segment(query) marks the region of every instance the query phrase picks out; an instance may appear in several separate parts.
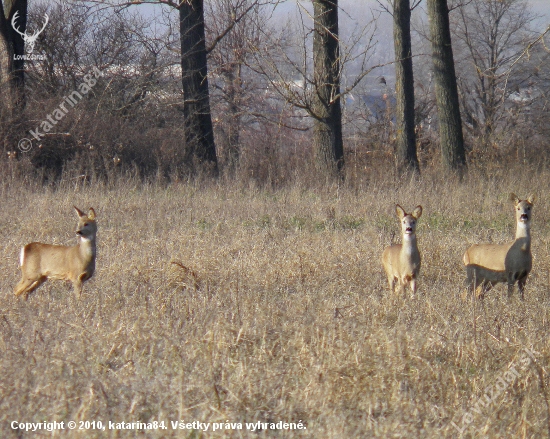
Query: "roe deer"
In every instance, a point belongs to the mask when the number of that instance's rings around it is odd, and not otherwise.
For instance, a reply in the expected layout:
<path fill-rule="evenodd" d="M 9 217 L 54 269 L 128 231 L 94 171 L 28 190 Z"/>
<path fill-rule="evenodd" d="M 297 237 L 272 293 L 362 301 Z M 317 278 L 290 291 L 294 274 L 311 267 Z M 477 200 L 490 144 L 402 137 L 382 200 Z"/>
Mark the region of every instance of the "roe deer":
<path fill-rule="evenodd" d="M 96 215 L 92 207 L 87 215 L 74 206 L 79 219 L 76 231 L 78 237 L 78 244 L 74 246 L 53 245 L 36 242 L 28 244 L 21 249 L 20 261 L 22 276 L 13 293 L 17 296 L 25 293 L 25 298 L 49 278 L 54 279 L 71 281 L 76 295 L 80 297 L 83 282 L 92 277 L 95 268 L 96 248 L 96 237 L 97 227 L 95 219 Z"/>
<path fill-rule="evenodd" d="M 465 295 L 469 295 L 473 291 L 477 297 L 483 298 L 485 293 L 498 283 L 508 283 L 508 298 L 513 294 L 514 285 L 517 281 L 521 300 L 524 300 L 524 290 L 527 278 L 532 268 L 531 239 L 530 233 L 532 210 L 536 197 L 531 194 L 527 200 L 520 200 L 513 192 L 509 198 L 515 204 L 516 230 L 515 240 L 505 244 L 474 244 L 464 253 L 463 261 L 466 267 L 467 275 L 466 283 L 467 287 Z"/>
<path fill-rule="evenodd" d="M 399 286 L 399 292 L 403 293 L 406 287 L 409 282 L 413 296 L 416 292 L 416 280 L 420 271 L 421 259 L 417 245 L 416 232 L 416 224 L 422 213 L 422 206 L 418 206 L 408 215 L 401 206 L 396 205 L 396 213 L 401 222 L 402 240 L 402 244 L 391 245 L 384 250 L 382 257 L 382 262 L 387 275 L 390 288 L 393 292 L 397 283 Z"/>

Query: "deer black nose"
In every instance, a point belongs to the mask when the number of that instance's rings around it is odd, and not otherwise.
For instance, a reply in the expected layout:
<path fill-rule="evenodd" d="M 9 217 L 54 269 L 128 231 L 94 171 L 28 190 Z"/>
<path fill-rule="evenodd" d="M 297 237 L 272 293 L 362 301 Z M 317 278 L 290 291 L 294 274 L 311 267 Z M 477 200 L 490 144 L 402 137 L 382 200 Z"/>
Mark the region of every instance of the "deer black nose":
<path fill-rule="evenodd" d="M 528 220 L 528 215 L 526 214 L 522 214 L 520 217 L 520 219 L 525 221 Z"/>

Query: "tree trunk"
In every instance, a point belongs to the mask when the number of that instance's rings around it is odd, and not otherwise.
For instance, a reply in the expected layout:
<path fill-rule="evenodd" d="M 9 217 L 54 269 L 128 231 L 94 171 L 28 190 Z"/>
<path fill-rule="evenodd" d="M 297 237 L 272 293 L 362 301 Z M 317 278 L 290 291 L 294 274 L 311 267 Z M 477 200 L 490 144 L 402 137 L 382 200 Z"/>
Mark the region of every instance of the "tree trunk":
<path fill-rule="evenodd" d="M 419 165 L 416 147 L 414 95 L 414 83 L 410 23 L 411 13 L 409 0 L 394 0 L 394 7 L 393 11 L 394 27 L 395 66 L 396 78 L 396 111 L 397 133 L 397 154 L 399 167 L 403 170 L 419 171 Z"/>
<path fill-rule="evenodd" d="M 10 0 L 0 1 L 0 117 L 4 120 L 11 120 L 19 115 L 24 106 L 24 61 L 22 57 L 24 54 L 24 41 L 21 35 L 14 30 L 11 23 L 13 17 L 16 12 L 19 12 L 19 17 L 16 23 L 19 30 L 24 33 L 26 29 L 27 13 L 27 0 Z"/>
<path fill-rule="evenodd" d="M 214 139 L 210 107 L 204 20 L 203 0 L 188 0 L 181 3 L 179 8 L 181 48 L 182 80 L 184 99 L 183 111 L 186 147 L 190 161 L 195 161 L 200 165 L 208 165 L 215 175 L 218 171 L 217 157 Z"/>
<path fill-rule="evenodd" d="M 225 79 L 226 83 L 225 91 L 224 95 L 227 102 L 228 121 L 226 134 L 227 138 L 227 162 L 229 171 L 233 173 L 236 169 L 238 165 L 240 157 L 240 132 L 241 128 L 240 99 L 242 95 L 241 84 L 241 64 L 236 64 L 222 73 Z"/>
<path fill-rule="evenodd" d="M 314 88 L 313 93 L 314 139 L 317 166 L 320 171 L 329 175 L 336 175 L 342 178 L 344 161 L 342 134 L 342 114 L 340 102 L 340 69 L 338 29 L 338 0 L 313 0 L 314 16 L 313 50 L 314 68 Z"/>
<path fill-rule="evenodd" d="M 446 0 L 427 0 L 432 46 L 432 57 L 434 69 L 435 91 L 438 110 L 441 149 L 444 164 L 448 169 L 459 170 L 466 165 L 460 110 L 450 31 L 449 24 L 449 12 Z"/>

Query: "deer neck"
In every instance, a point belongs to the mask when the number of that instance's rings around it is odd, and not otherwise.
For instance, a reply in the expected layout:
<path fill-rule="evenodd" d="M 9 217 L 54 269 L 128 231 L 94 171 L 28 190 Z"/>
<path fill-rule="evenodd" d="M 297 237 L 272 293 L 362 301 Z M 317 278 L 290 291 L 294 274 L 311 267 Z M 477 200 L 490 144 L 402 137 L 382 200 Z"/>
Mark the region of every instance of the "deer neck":
<path fill-rule="evenodd" d="M 403 236 L 402 247 L 402 253 L 407 254 L 411 254 L 417 251 L 417 243 L 416 234 L 412 233 L 414 234 L 404 234 Z"/>
<path fill-rule="evenodd" d="M 529 223 L 519 222 L 517 225 L 515 245 L 520 245 L 516 248 L 519 248 L 523 252 L 530 253 L 530 227 Z"/>
<path fill-rule="evenodd" d="M 96 243 L 95 236 L 89 238 L 80 236 L 78 244 L 79 252 L 83 259 L 91 261 L 95 260 L 96 252 Z"/>
<path fill-rule="evenodd" d="M 524 222 L 518 221 L 516 230 L 516 234 L 515 239 L 525 238 L 530 241 L 530 224 Z"/>

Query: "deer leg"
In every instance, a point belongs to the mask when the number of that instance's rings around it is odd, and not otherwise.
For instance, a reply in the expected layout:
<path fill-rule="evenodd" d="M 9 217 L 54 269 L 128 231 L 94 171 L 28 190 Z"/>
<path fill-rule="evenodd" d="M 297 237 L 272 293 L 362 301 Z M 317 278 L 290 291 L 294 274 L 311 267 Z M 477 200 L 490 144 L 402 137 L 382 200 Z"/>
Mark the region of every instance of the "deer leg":
<path fill-rule="evenodd" d="M 388 277 L 388 281 L 391 292 L 394 293 L 395 289 L 395 285 L 396 281 L 395 277 L 393 275 L 389 275 Z"/>
<path fill-rule="evenodd" d="M 410 282 L 411 293 L 411 297 L 414 298 L 416 294 L 417 288 L 416 279 L 413 277 Z"/>
<path fill-rule="evenodd" d="M 81 297 L 82 289 L 82 282 L 81 277 L 79 277 L 73 281 L 73 291 L 77 298 L 79 298 Z"/>
<path fill-rule="evenodd" d="M 471 266 L 466 266 L 466 272 L 467 276 L 464 285 L 465 285 L 465 289 L 462 295 L 463 302 L 469 298 L 473 296 L 472 295 L 476 293 L 478 285 L 477 283 L 477 279 L 475 271 Z"/>
<path fill-rule="evenodd" d="M 527 276 L 524 276 L 518 280 L 518 287 L 520 298 L 520 300 L 524 301 L 524 293 Z"/>
<path fill-rule="evenodd" d="M 475 285 L 475 290 L 476 298 L 480 300 L 483 300 L 485 296 L 485 293 L 491 289 L 493 285 L 489 282 L 481 281 L 483 282 L 477 283 Z"/>
<path fill-rule="evenodd" d="M 82 289 L 84 281 L 88 278 L 86 273 L 81 273 L 73 282 L 73 287 L 75 295 L 79 298 L 81 297 Z"/>
<path fill-rule="evenodd" d="M 14 293 L 17 297 L 18 296 L 24 293 L 31 284 L 36 281 L 22 278 L 18 283 L 15 288 Z"/>
<path fill-rule="evenodd" d="M 403 295 L 405 290 L 406 282 L 404 279 L 398 279 L 398 294 L 399 296 Z"/>
<path fill-rule="evenodd" d="M 515 273 L 509 272 L 507 278 L 507 284 L 508 290 L 507 288 L 508 294 L 508 299 L 512 299 L 511 298 L 513 294 L 514 285 L 517 279 L 516 275 L 514 274 Z"/>
<path fill-rule="evenodd" d="M 29 294 L 35 290 L 43 283 L 48 279 L 43 276 L 38 279 L 30 279 L 22 278 L 16 286 L 14 292 L 15 295 L 18 296 L 25 293 L 25 300 L 27 300 Z"/>

